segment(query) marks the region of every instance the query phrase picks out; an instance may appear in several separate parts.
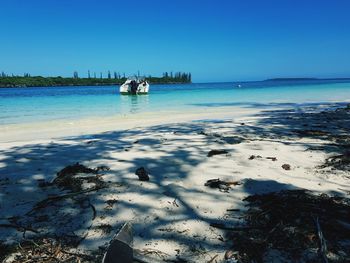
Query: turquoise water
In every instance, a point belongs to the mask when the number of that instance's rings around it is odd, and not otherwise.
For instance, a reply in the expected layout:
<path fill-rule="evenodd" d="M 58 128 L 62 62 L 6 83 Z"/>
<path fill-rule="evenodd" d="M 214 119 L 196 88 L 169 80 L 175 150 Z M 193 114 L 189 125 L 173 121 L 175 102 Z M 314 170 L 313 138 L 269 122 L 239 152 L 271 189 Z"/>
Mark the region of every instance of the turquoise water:
<path fill-rule="evenodd" d="M 174 85 L 151 85 L 150 94 L 141 96 L 122 96 L 118 94 L 119 87 L 115 86 L 89 87 L 60 87 L 38 88 L 0 88 L 0 125 L 18 123 L 85 118 L 85 117 L 114 116 L 128 114 L 137 114 L 141 112 L 157 112 L 179 110 L 190 111 L 194 109 L 232 106 L 253 107 L 275 104 L 287 105 L 291 103 L 300 104 L 318 102 L 350 101 L 350 81 L 264 81 L 262 82 L 240 82 L 241 87 L 237 87 L 237 83 L 217 83 Z"/>

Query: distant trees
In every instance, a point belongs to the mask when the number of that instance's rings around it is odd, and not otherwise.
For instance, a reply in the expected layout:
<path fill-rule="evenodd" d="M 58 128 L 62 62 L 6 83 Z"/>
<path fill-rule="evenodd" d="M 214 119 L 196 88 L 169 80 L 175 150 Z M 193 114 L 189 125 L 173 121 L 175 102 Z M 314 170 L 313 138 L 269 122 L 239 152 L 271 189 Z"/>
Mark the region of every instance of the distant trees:
<path fill-rule="evenodd" d="M 96 72 L 93 72 L 93 78 L 89 69 L 88 71 L 87 77 L 79 77 L 78 71 L 74 71 L 72 77 L 52 77 L 32 76 L 28 73 L 24 73 L 23 75 L 19 76 L 12 74 L 9 75 L 2 71 L 0 74 L 0 87 L 16 87 L 59 86 L 82 86 L 105 85 L 115 85 L 124 83 L 126 79 L 125 73 L 121 74 L 117 72 L 113 71 L 113 78 L 110 70 L 106 75 L 104 79 L 102 71 L 97 79 Z M 153 77 L 149 75 L 145 78 L 151 83 L 157 84 L 172 83 L 191 83 L 191 73 L 175 72 L 177 73 L 169 72 L 164 72 L 161 77 Z"/>
<path fill-rule="evenodd" d="M 121 76 L 119 72 L 117 73 L 118 72 L 114 72 L 114 79 L 121 79 Z"/>
<path fill-rule="evenodd" d="M 164 72 L 163 75 L 163 79 L 167 81 L 165 82 L 173 82 L 178 83 L 176 82 L 186 83 L 190 83 L 192 82 L 192 78 L 191 73 L 177 72 L 173 74 L 173 72 L 167 73 L 169 72 Z"/>

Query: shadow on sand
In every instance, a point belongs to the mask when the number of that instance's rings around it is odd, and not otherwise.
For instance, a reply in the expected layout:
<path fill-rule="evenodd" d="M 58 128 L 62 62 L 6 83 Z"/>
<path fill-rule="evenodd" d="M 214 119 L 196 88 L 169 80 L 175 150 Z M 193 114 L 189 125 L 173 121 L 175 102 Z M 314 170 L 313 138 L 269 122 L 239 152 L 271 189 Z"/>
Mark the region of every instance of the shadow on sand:
<path fill-rule="evenodd" d="M 0 165 L 0 240 L 16 242 L 24 237 L 29 238 L 40 236 L 64 237 L 75 241 L 74 245 L 87 250 L 96 250 L 100 246 L 105 247 L 119 227 L 126 221 L 134 222 L 135 245 L 152 249 L 154 243 L 169 242 L 169 246 L 160 257 L 187 258 L 196 260 L 210 259 L 216 252 L 225 249 L 223 237 L 208 225 L 212 222 L 235 223 L 236 219 L 228 218 L 223 215 L 219 217 L 208 208 L 215 210 L 215 204 L 235 202 L 237 208 L 243 208 L 242 197 L 253 194 L 267 192 L 271 189 L 277 190 L 296 189 L 293 185 L 280 183 L 273 180 L 245 180 L 242 187 L 236 189 L 236 194 L 229 194 L 204 187 L 206 179 L 231 175 L 221 170 L 220 158 L 230 158 L 230 154 L 210 158 L 206 156 L 210 149 L 228 148 L 231 155 L 235 150 L 235 143 L 243 143 L 247 141 L 273 141 L 288 145 L 301 145 L 307 150 L 323 151 L 329 154 L 341 154 L 349 145 L 350 124 L 349 111 L 321 111 L 331 105 L 318 105 L 298 106 L 288 105 L 269 105 L 273 107 L 280 106 L 291 108 L 278 110 L 265 110 L 254 116 L 257 122 L 241 124 L 231 120 L 210 122 L 197 122 L 155 126 L 146 128 L 57 139 L 49 143 L 29 144 L 2 149 Z M 61 168 L 78 162 L 93 168 L 102 165 L 108 166 L 111 170 L 101 173 L 101 177 L 108 187 L 62 200 L 49 207 L 44 207 L 32 214 L 28 214 L 37 203 L 51 196 L 70 193 L 55 186 L 38 187 L 41 181 L 52 182 Z M 193 178 L 192 171 L 201 168 L 209 159 L 213 173 L 206 176 Z M 151 178 L 149 182 L 140 182 L 134 174 L 136 169 L 143 166 L 148 170 Z M 235 136 L 243 139 L 230 143 L 224 138 Z M 195 229 L 191 229 L 191 222 L 196 222 Z M 173 252 L 179 244 L 181 250 Z M 311 139 L 301 141 L 301 137 Z M 266 109 L 268 105 L 261 105 Z"/>

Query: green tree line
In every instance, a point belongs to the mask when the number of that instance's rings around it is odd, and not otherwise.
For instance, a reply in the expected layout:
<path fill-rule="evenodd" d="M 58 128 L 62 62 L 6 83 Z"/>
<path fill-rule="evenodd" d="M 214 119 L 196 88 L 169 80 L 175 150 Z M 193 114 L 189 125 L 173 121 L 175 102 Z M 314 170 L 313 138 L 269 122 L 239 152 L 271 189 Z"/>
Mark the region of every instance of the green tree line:
<path fill-rule="evenodd" d="M 39 87 L 62 86 L 91 86 L 114 85 L 119 85 L 125 82 L 127 78 L 126 78 L 125 74 L 121 74 L 117 72 L 113 72 L 109 71 L 104 75 L 101 71 L 99 74 L 88 72 L 87 77 L 79 77 L 78 71 L 74 71 L 71 77 L 60 77 L 62 76 L 52 77 L 32 76 L 28 73 L 23 74 L 23 76 L 14 75 L 12 74 L 10 75 L 3 72 L 0 75 L 0 87 Z M 154 84 L 187 83 L 191 83 L 191 73 L 175 72 L 177 73 L 170 72 L 166 72 L 160 77 L 155 77 L 150 75 L 145 78 L 149 83 Z"/>

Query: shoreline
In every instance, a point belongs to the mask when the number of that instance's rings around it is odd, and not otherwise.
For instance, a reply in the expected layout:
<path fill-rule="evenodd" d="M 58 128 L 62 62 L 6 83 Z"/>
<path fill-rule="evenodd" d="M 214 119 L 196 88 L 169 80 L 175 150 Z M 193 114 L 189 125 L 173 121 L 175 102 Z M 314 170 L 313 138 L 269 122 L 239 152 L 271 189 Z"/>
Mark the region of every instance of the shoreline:
<path fill-rule="evenodd" d="M 274 102 L 267 104 L 263 103 L 258 107 L 250 103 L 234 106 L 222 106 L 217 108 L 203 107 L 195 109 L 191 108 L 183 110 L 172 110 L 157 112 L 119 114 L 109 117 L 98 116 L 67 119 L 62 119 L 38 121 L 33 121 L 21 123 L 0 124 L 0 131 L 1 135 L 0 143 L 19 141 L 29 141 L 38 139 L 36 135 L 37 131 L 41 130 L 40 139 L 51 139 L 69 136 L 76 136 L 91 133 L 97 133 L 110 131 L 136 128 L 164 124 L 180 123 L 205 119 L 217 120 L 234 117 L 239 118 L 266 110 L 278 110 L 289 108 L 321 107 L 325 109 L 346 106 L 350 100 L 343 101 L 309 102 L 298 103 Z"/>
<path fill-rule="evenodd" d="M 243 221 L 226 214 L 229 209 L 245 211 L 245 203 L 241 200 L 248 196 L 284 190 L 306 189 L 313 192 L 347 197 L 350 192 L 348 167 L 338 162 L 329 162 L 330 158 L 343 155 L 343 148 L 348 144 L 350 128 L 349 109 L 328 109 L 326 104 L 309 107 L 268 107 L 260 109 L 233 107 L 186 114 L 178 113 L 172 116 L 149 115 L 141 122 L 137 115 L 118 123 L 115 118 L 81 120 L 73 124 L 61 123 L 59 127 L 46 124 L 10 127 L 7 131 L 2 130 L 0 161 L 0 224 L 14 225 L 31 228 L 39 233 L 11 228 L 0 228 L 0 242 L 18 242 L 24 234 L 26 238 L 61 236 L 66 237 L 68 233 L 74 233 L 79 242 L 68 250 L 74 253 L 97 253 L 100 246 L 103 252 L 112 238 L 124 222 L 131 222 L 134 228 L 134 248 L 144 254 L 151 255 L 160 260 L 174 260 L 180 258 L 195 262 L 206 262 L 215 257 L 219 260 L 223 259 L 225 253 L 232 245 L 223 230 L 212 226 L 212 222 L 228 225 L 241 225 Z M 84 165 L 90 173 L 71 174 L 65 184 L 59 184 L 58 175 L 66 168 L 77 163 Z M 223 181 L 232 183 L 227 189 L 205 187 L 206 181 L 218 178 Z M 149 181 L 139 181 L 134 172 L 143 166 L 149 174 Z M 60 199 L 51 205 L 47 198 L 74 193 L 76 198 Z M 78 194 L 82 189 L 95 191 Z M 75 124 L 75 129 L 68 127 Z"/>
<path fill-rule="evenodd" d="M 40 139 L 51 139 L 72 136 L 77 136 L 85 134 L 98 133 L 106 132 L 116 130 L 122 130 L 145 127 L 157 125 L 189 122 L 204 119 L 220 119 L 232 117 L 242 117 L 250 113 L 256 112 L 255 109 L 236 107 L 227 107 L 220 109 L 204 109 L 193 110 L 189 113 L 182 111 L 162 111 L 161 113 L 151 112 L 135 114 L 126 114 L 109 117 L 89 117 L 78 119 L 57 120 L 25 123 L 21 124 L 8 124 L 0 125 L 0 131 L 3 135 L 0 139 L 0 143 L 20 141 L 30 141 Z M 37 133 L 38 129 L 41 130 L 39 138 Z M 235 113 L 231 112 L 238 111 Z"/>

